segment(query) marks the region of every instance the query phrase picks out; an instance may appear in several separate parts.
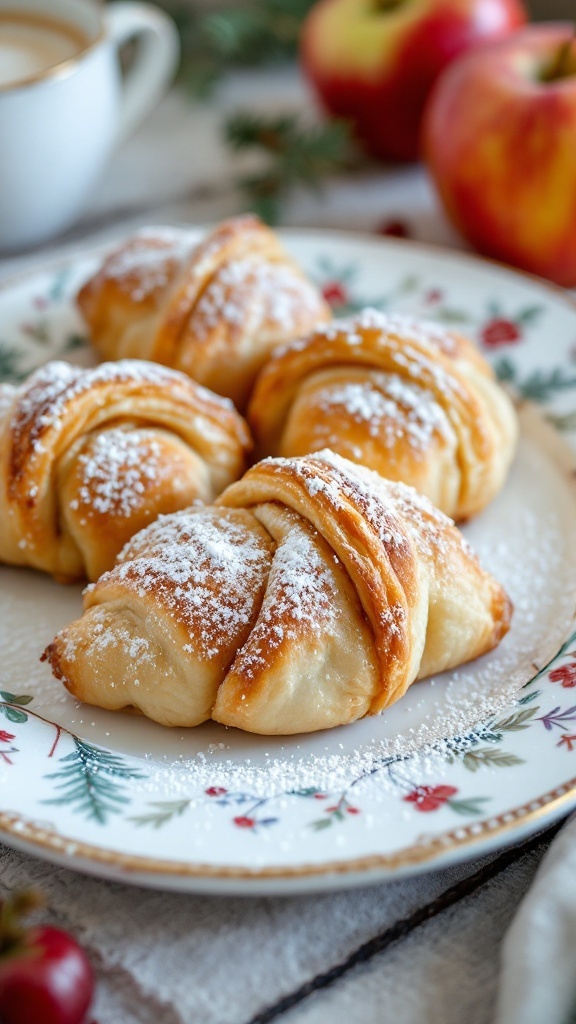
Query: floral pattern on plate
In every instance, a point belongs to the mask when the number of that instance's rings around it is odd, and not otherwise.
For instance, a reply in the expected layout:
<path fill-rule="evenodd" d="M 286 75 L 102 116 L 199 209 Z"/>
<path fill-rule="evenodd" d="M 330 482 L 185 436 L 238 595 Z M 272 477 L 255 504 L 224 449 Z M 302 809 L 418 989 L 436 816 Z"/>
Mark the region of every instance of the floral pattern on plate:
<path fill-rule="evenodd" d="M 287 891 L 350 884 L 349 878 L 381 878 L 443 862 L 496 845 L 506 831 L 516 836 L 576 801 L 576 694 L 576 633 L 571 630 L 554 656 L 527 681 L 512 703 L 462 735 L 448 734 L 441 744 L 415 754 L 387 754 L 348 778 L 344 786 L 288 785 L 270 776 L 265 792 L 225 784 L 216 750 L 214 775 L 199 783 L 193 776 L 169 766 L 163 783 L 161 766 L 131 752 L 91 741 L 87 727 L 77 731 L 43 713 L 43 695 L 16 673 L 1 676 L 0 780 L 4 782 L 0 827 L 6 841 L 118 878 L 135 871 L 139 881 L 188 889 L 207 887 L 214 891 Z M 516 274 L 466 257 L 438 253 L 410 243 L 332 236 L 329 243 L 319 234 L 294 233 L 286 238 L 340 316 L 368 305 L 438 320 L 475 338 L 500 375 L 520 396 L 540 403 L 546 418 L 570 440 L 576 429 L 576 311 L 560 293 Z M 68 266 L 35 274 L 0 289 L 0 379 L 16 382 L 48 358 L 94 361 L 72 300 L 76 289 L 99 259 L 89 253 Z"/>

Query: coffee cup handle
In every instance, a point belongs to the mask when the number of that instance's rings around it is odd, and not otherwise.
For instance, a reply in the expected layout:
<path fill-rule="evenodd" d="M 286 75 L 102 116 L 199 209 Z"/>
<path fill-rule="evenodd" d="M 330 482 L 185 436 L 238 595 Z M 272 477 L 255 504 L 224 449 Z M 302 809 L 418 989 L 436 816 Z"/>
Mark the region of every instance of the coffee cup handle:
<path fill-rule="evenodd" d="M 176 27 L 168 15 L 151 4 L 127 0 L 111 4 L 105 9 L 112 44 L 118 49 L 130 40 L 137 40 L 138 46 L 130 66 L 123 77 L 121 103 L 116 139 L 118 143 L 129 135 L 160 98 L 168 85 L 177 67 L 180 47 Z"/>

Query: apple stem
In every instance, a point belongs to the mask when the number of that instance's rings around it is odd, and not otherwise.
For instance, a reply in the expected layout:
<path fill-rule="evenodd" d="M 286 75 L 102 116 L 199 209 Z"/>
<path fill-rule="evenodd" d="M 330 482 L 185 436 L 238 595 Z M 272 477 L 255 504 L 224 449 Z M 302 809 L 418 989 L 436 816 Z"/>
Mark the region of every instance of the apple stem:
<path fill-rule="evenodd" d="M 405 0 L 373 0 L 375 9 L 379 12 L 383 13 L 394 10 L 404 4 Z"/>
<path fill-rule="evenodd" d="M 558 49 L 549 67 L 543 72 L 542 79 L 545 82 L 552 82 L 572 75 L 576 70 L 574 62 L 572 59 L 572 49 L 576 41 L 576 23 L 572 36 L 563 42 Z"/>
<path fill-rule="evenodd" d="M 0 904 L 0 954 L 6 954 L 21 940 L 27 928 L 22 924 L 22 918 L 27 916 L 33 911 L 44 904 L 43 896 L 36 890 L 23 890 L 8 895 Z"/>

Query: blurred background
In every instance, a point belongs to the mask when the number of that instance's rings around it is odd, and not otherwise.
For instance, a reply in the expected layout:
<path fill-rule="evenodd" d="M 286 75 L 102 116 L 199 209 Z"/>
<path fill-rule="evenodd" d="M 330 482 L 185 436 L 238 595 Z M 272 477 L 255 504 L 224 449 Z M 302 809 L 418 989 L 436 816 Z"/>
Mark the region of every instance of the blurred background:
<path fill-rule="evenodd" d="M 538 19 L 573 18 L 576 16 L 576 7 L 573 0 L 531 0 L 527 5 L 533 16 Z"/>

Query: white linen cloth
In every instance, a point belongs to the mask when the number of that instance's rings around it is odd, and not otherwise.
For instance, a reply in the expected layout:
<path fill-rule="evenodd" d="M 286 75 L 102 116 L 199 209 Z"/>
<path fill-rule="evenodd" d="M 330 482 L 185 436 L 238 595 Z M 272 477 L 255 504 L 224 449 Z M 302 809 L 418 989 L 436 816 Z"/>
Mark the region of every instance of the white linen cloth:
<path fill-rule="evenodd" d="M 500 943 L 519 902 L 530 885 L 546 844 L 540 841 L 523 853 L 514 851 L 437 872 L 366 889 L 322 895 L 287 898 L 230 898 L 161 893 L 88 878 L 4 848 L 0 862 L 0 894 L 18 886 L 38 885 L 47 896 L 51 922 L 72 931 L 84 945 L 99 976 L 93 1016 L 97 1024 L 268 1024 L 268 1020 L 289 1024 L 487 1024 L 493 1024 Z M 347 962 L 363 944 L 370 944 L 400 922 L 406 922 L 404 936 L 368 956 L 359 966 L 348 965 L 332 985 L 314 983 L 312 992 L 285 1011 L 281 1002 L 314 979 Z M 459 883 L 465 893 L 470 887 L 466 880 L 480 873 L 473 893 L 457 901 Z M 545 1024 L 565 1024 L 547 1015 Z M 451 889 L 454 894 L 452 903 L 443 895 Z M 420 921 L 422 907 L 429 920 Z"/>
<path fill-rule="evenodd" d="M 574 816 L 557 837 L 543 860 L 533 884 L 508 932 L 503 946 L 501 983 L 496 1024 L 540 1024 L 544 1021 L 570 1023 L 576 1019 L 576 816 Z"/>
<path fill-rule="evenodd" d="M 34 884 L 44 891 L 48 904 L 44 917 L 72 931 L 86 947 L 99 977 L 93 1015 L 96 1024 L 265 1024 L 273 1020 L 297 1024 L 492 1024 L 525 1024 L 564 1024 L 576 974 L 574 956 L 576 925 L 576 825 L 574 821 L 556 839 L 505 946 L 504 971 L 499 1009 L 496 1005 L 502 940 L 550 842 L 550 833 L 519 848 L 448 869 L 368 889 L 307 897 L 246 899 L 167 894 L 92 879 L 0 846 L 0 893 Z M 211 222 L 241 209 L 241 199 L 230 186 L 231 162 L 219 139 L 218 120 L 222 110 L 236 106 L 270 110 L 305 107 L 309 101 L 296 75 L 239 75 L 225 85 L 212 108 L 195 108 L 174 92 L 116 155 L 83 220 L 54 245 L 0 259 L 0 278 L 33 267 L 34 263 L 125 234 L 144 223 Z M 401 220 L 417 239 L 447 245 L 463 245 L 443 218 L 422 168 L 415 167 L 332 181 L 320 196 L 296 194 L 286 208 L 286 224 L 372 230 L 389 220 Z"/>

